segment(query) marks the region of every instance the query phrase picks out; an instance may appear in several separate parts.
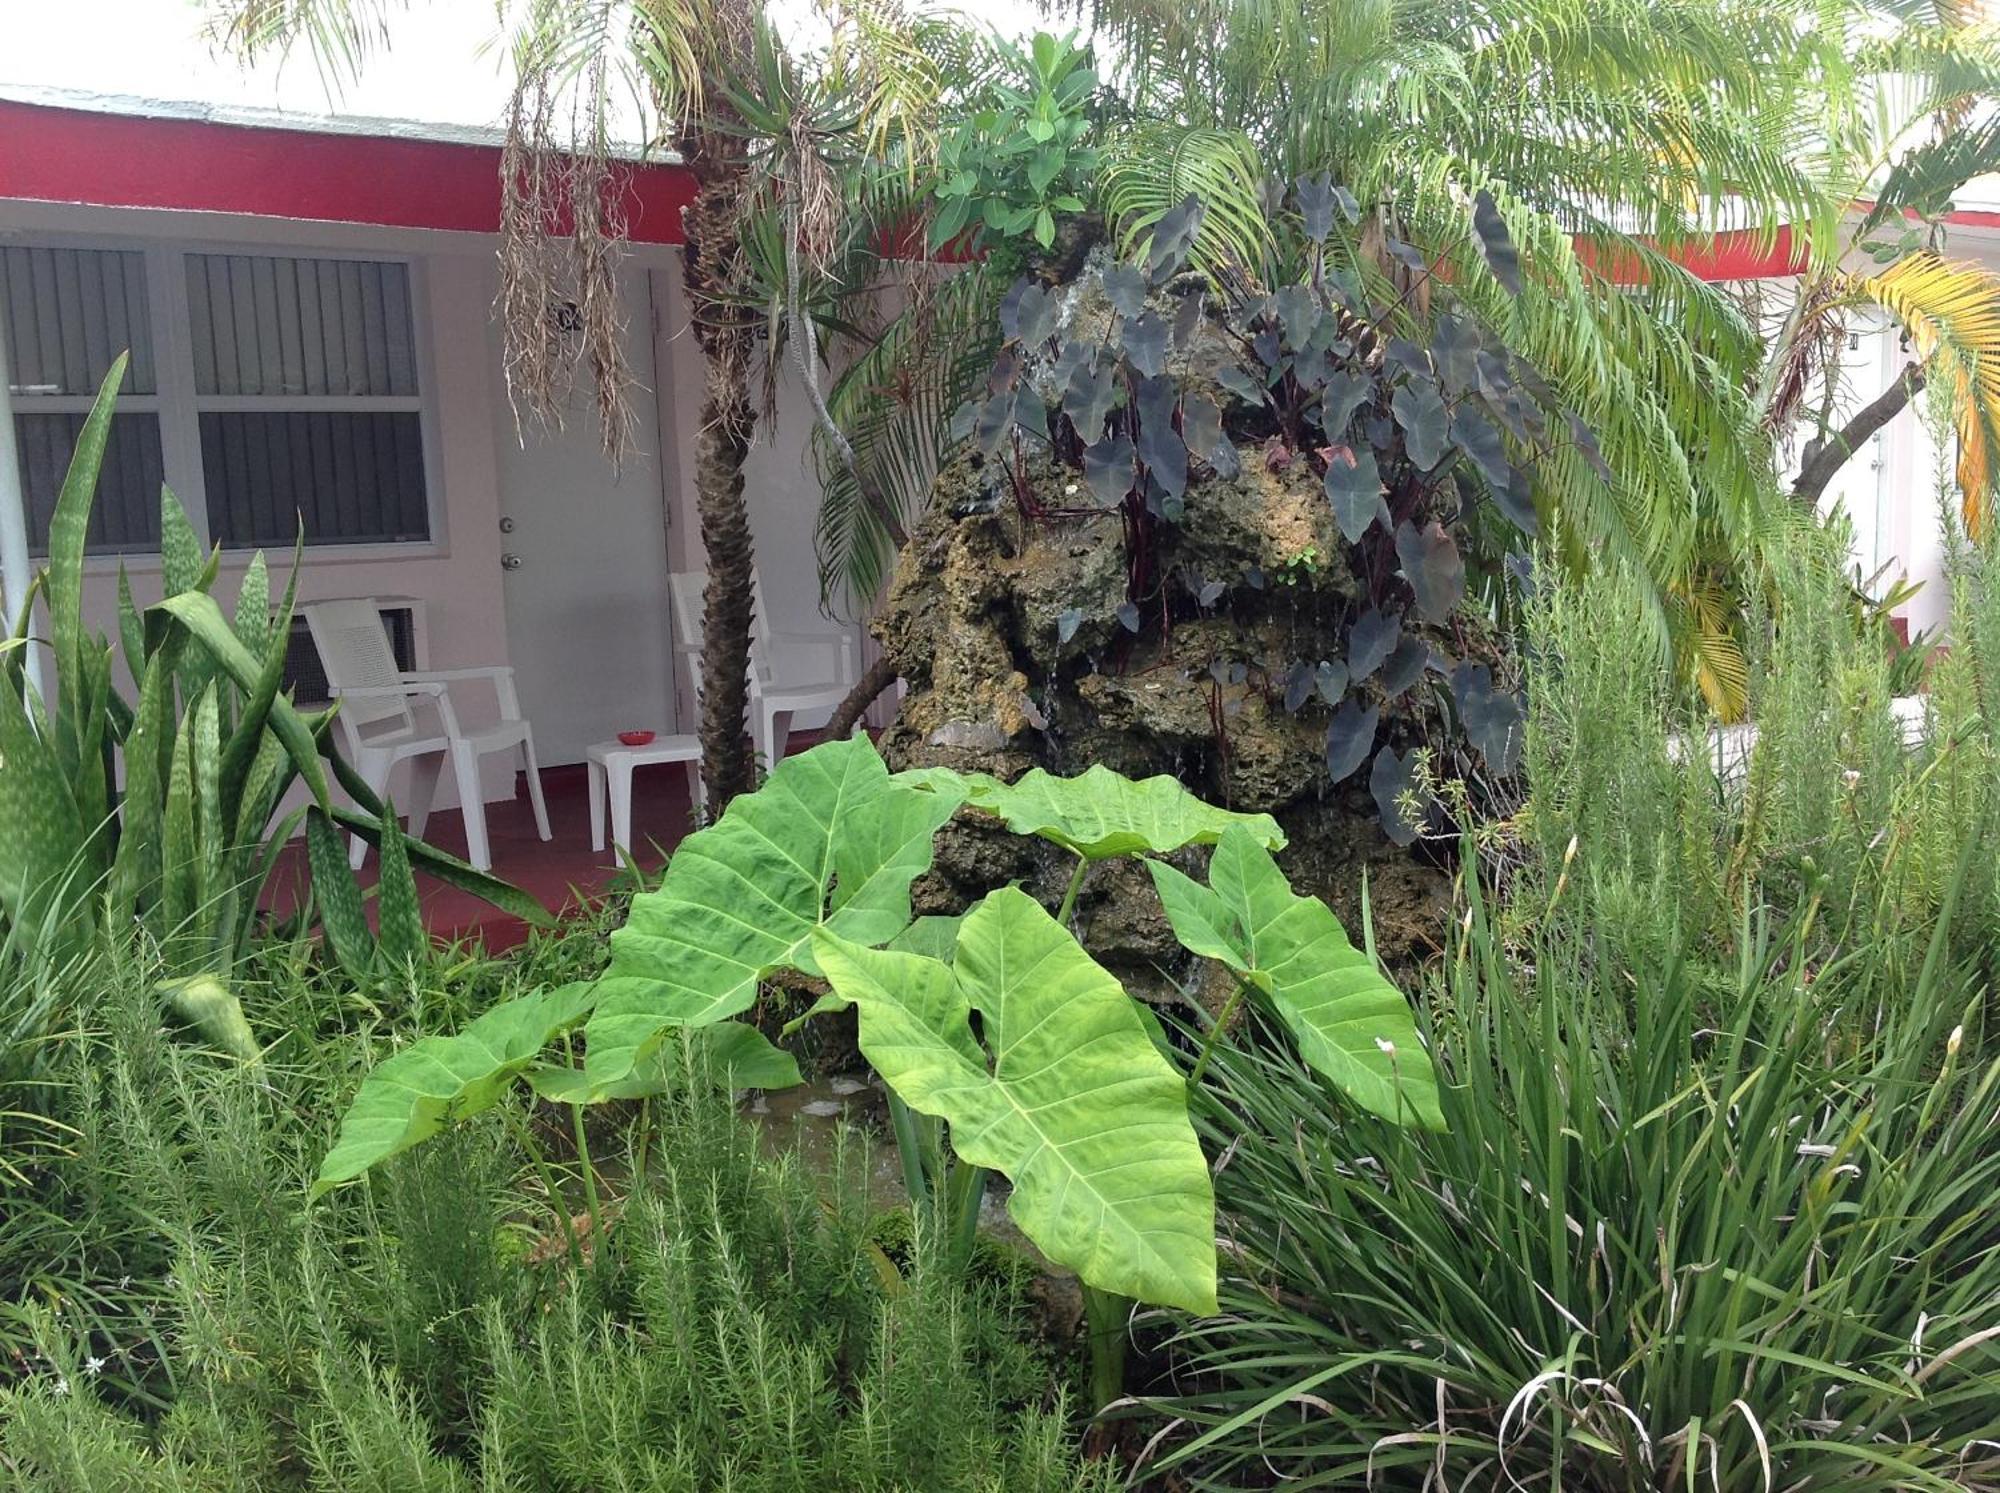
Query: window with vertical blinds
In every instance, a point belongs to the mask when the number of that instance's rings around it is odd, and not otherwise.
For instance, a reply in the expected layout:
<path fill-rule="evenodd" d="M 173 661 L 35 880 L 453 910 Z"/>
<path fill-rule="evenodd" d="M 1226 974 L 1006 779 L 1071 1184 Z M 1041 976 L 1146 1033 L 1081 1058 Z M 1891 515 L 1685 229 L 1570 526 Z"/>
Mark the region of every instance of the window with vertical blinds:
<path fill-rule="evenodd" d="M 121 351 L 132 355 L 109 440 L 89 540 L 93 553 L 132 553 L 158 549 L 160 486 L 170 480 L 185 491 L 210 540 L 231 548 L 286 546 L 302 531 L 308 545 L 425 543 L 432 539 L 423 381 L 407 262 L 324 256 L 7 244 L 0 247 L 0 298 L 31 537 L 37 553 L 45 552 L 48 523 L 80 429 L 100 380 Z"/>
<path fill-rule="evenodd" d="M 423 542 L 431 537 L 408 266 L 394 262 L 256 255 L 191 254 L 186 257 L 190 342 L 210 535 L 235 548 L 288 543 L 301 526 L 308 544 Z"/>
<path fill-rule="evenodd" d="M 75 443 L 97 388 L 120 352 L 132 354 L 107 445 L 88 542 L 92 550 L 111 554 L 157 549 L 163 467 L 152 315 L 144 259 L 139 252 L 78 248 L 0 247 L 0 318 L 4 318 L 10 388 L 31 550 L 45 554 L 49 525 Z"/>

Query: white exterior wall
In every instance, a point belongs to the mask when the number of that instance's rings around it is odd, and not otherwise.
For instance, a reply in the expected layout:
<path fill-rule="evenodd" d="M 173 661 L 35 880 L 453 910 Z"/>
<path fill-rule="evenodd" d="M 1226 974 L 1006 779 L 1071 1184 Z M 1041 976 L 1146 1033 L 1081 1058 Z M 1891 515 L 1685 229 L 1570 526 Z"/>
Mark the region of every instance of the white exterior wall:
<path fill-rule="evenodd" d="M 509 538 L 499 528 L 506 507 L 554 489 L 579 525 L 615 499 L 629 520 L 638 504 L 657 504 L 665 526 L 646 541 L 656 550 L 573 567 L 579 614 L 603 619 L 607 592 L 618 609 L 626 646 L 604 652 L 592 677 L 611 719 L 627 700 L 657 690 L 666 713 L 677 688 L 689 730 L 692 682 L 677 674 L 668 643 L 664 569 L 700 567 L 692 467 L 702 376 L 699 350 L 687 328 L 676 250 L 638 245 L 624 267 L 641 308 L 650 294 L 654 315 L 635 315 L 627 332 L 652 435 L 616 474 L 600 454 L 589 414 L 558 437 L 531 436 L 525 451 L 509 412 L 491 311 L 496 275 L 490 236 L 233 216 L 0 200 L 0 244 L 21 236 L 139 247 L 164 241 L 286 251 L 376 252 L 412 257 L 418 268 L 414 313 L 423 354 L 433 518 L 431 544 L 308 549 L 300 574 L 301 600 L 359 596 L 418 598 L 424 605 L 424 668 L 442 669 L 513 663 L 525 670 L 536 648 L 511 645 L 500 561 Z M 842 627 L 820 615 L 812 541 L 818 487 L 804 453 L 808 417 L 795 390 L 774 424 L 761 421 L 747 482 L 760 566 L 776 626 L 795 632 L 832 632 Z M 116 637 L 116 558 L 87 561 L 85 624 Z M 545 765 L 581 756 L 573 721 L 537 725 Z M 161 595 L 157 557 L 126 556 L 136 601 L 143 607 Z M 513 774 L 496 757 L 487 762 L 483 789 L 488 800 L 513 796 Z M 491 717 L 490 694 L 477 685 L 463 692 L 466 724 Z M 218 594 L 230 602 L 248 554 L 225 554 Z M 456 805 L 448 772 L 439 785 L 439 808 Z M 280 579 L 288 556 L 271 555 Z M 522 677 L 524 705 L 536 692 Z"/>

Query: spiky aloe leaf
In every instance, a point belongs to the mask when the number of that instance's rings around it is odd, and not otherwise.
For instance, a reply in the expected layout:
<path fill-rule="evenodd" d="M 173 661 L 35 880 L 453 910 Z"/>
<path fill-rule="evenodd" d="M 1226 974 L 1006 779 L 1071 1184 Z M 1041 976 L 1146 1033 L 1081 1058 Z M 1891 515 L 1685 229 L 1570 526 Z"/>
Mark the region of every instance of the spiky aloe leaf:
<path fill-rule="evenodd" d="M 428 943 L 422 921 L 420 904 L 404 836 L 392 802 L 385 802 L 380 843 L 380 863 L 377 890 L 378 928 L 377 949 L 388 970 L 401 972 L 424 952 Z"/>
<path fill-rule="evenodd" d="M 1241 828 L 1231 828 L 1216 845 L 1206 887 L 1161 861 L 1147 863 L 1175 934 L 1191 952 L 1218 960 L 1264 993 L 1294 1037 L 1306 1062 L 1355 1103 L 1389 1119 L 1444 1129 L 1434 1067 L 1418 1035 L 1408 1001 L 1348 939 L 1333 913 L 1320 899 L 1296 895 L 1269 853 Z"/>
<path fill-rule="evenodd" d="M 299 569 L 297 552 L 281 605 L 274 619 L 269 609 L 268 580 L 259 551 L 244 579 L 233 627 L 246 652 L 262 661 L 254 686 L 246 689 L 240 715 L 224 751 L 220 780 L 224 813 L 232 823 L 237 822 L 247 773 L 271 733 L 267 729 L 271 711 L 278 696 L 288 649 L 290 622 L 295 601 Z"/>
<path fill-rule="evenodd" d="M 39 941 L 39 930 L 49 923 L 51 900 L 72 879 L 84 850 L 85 828 L 51 742 L 34 727 L 23 692 L 10 680 L 0 690 L 0 908 L 23 940 Z"/>
<path fill-rule="evenodd" d="M 1281 849 L 1287 840 L 1270 815 L 1241 813 L 1209 805 L 1168 775 L 1132 780 L 1097 764 L 1074 777 L 1056 777 L 1037 767 L 1010 785 L 986 774 L 956 774 L 947 769 L 926 769 L 903 775 L 905 780 L 941 789 L 960 782 L 967 802 L 1001 816 L 1015 833 L 1039 835 L 1091 861 L 1139 852 L 1163 854 L 1194 844 L 1212 844 L 1232 825 L 1244 826 L 1264 845 Z"/>
<path fill-rule="evenodd" d="M 250 655 L 212 597 L 198 590 L 169 595 L 155 609 L 177 620 L 200 647 L 231 680 L 244 694 L 257 695 L 264 670 L 264 661 Z M 323 810 L 331 800 L 321 762 L 319 746 L 309 725 L 282 695 L 270 701 L 268 722 L 284 744 L 317 803 Z M 191 676 L 185 667 L 182 673 L 184 682 Z"/>
<path fill-rule="evenodd" d="M 735 799 L 719 822 L 682 842 L 657 889 L 635 897 L 627 926 L 611 936 L 612 958 L 588 1032 L 587 1067 L 593 1086 L 603 1088 L 628 1074 L 671 1027 L 717 1022 L 749 1008 L 764 975 L 787 968 L 813 970 L 810 936 L 822 924 L 863 946 L 885 943 L 910 923 L 910 885 L 932 862 L 932 837 L 958 805 L 955 792 L 922 790 L 893 780 L 866 736 L 828 742 L 780 763 L 759 791 Z"/>
<path fill-rule="evenodd" d="M 213 683 L 203 690 L 181 728 L 189 739 L 189 759 L 192 773 L 194 838 L 191 847 L 195 876 L 195 930 L 204 948 L 213 942 L 218 927 L 226 920 L 224 904 L 235 890 L 227 881 L 226 845 L 219 790 L 220 736 L 218 691 Z"/>
<path fill-rule="evenodd" d="M 174 689 L 173 653 L 178 640 L 170 640 L 152 668 L 144 669 L 138 707 L 125 742 L 125 782 L 120 813 L 120 836 L 111 875 L 111 922 L 123 927 L 157 889 L 162 871 L 165 785 L 174 744 L 172 709 Z"/>
<path fill-rule="evenodd" d="M 327 940 L 342 970 L 349 978 L 361 982 L 371 980 L 375 969 L 376 942 L 367 924 L 361 890 L 348 861 L 343 839 L 328 817 L 313 808 L 307 815 L 306 840 L 313 895 Z"/>
<path fill-rule="evenodd" d="M 185 718 L 175 736 L 168 771 L 163 813 L 160 930 L 169 968 L 184 967 L 191 926 L 199 894 L 197 862 L 193 732 Z"/>
<path fill-rule="evenodd" d="M 159 988 L 173 1011 L 192 1025 L 215 1046 L 246 1063 L 261 1062 L 261 1050 L 243 1012 L 240 1000 L 223 979 L 212 973 L 202 973 L 163 982 Z"/>
<path fill-rule="evenodd" d="M 368 1073 L 344 1119 L 337 1142 L 324 1160 L 310 1194 L 315 1198 L 452 1125 L 491 1108 L 559 1032 L 573 1028 L 593 1004 L 593 987 L 578 982 L 521 997 L 493 1007 L 456 1034 L 424 1037 Z"/>
<path fill-rule="evenodd" d="M 129 354 L 120 354 L 108 370 L 80 432 L 51 517 L 44 589 L 60 694 L 58 718 L 80 723 L 87 709 L 85 655 L 88 643 L 82 624 L 83 568 L 88 525 L 119 387 L 125 375 Z M 66 768 L 75 773 L 79 766 L 75 734 L 61 733 L 67 738 L 63 753 Z"/>
<path fill-rule="evenodd" d="M 1208 1169 L 1188 1115 L 1184 1080 L 1155 1047 L 1129 996 L 1048 913 L 1018 888 L 993 891 L 965 918 L 951 966 L 924 956 L 866 949 L 822 928 L 813 935 L 818 962 L 837 992 L 858 1008 L 861 1049 L 909 1108 L 948 1121 L 953 1147 L 964 1161 L 1001 1171 L 1013 1184 L 1008 1211 L 1041 1252 L 1101 1289 L 1202 1313 L 1215 1310 L 1214 1204 Z M 976 1011 L 992 1059 L 971 1030 Z"/>

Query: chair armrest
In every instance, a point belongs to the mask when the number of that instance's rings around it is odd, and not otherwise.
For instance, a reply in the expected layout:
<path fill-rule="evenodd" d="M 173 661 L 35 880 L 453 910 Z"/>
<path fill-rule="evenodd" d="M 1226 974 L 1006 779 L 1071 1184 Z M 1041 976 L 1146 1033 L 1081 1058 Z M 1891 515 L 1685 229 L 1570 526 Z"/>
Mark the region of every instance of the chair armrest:
<path fill-rule="evenodd" d="M 400 676 L 405 682 L 434 686 L 442 692 L 448 684 L 480 680 L 490 681 L 494 689 L 502 720 L 520 720 L 518 697 L 514 682 L 514 669 L 510 666 L 480 666 L 455 669 L 410 672 Z"/>
<path fill-rule="evenodd" d="M 400 677 L 407 682 L 436 683 L 440 685 L 486 678 L 496 679 L 512 677 L 514 670 L 512 666 L 484 666 L 457 669 L 404 672 Z"/>
<path fill-rule="evenodd" d="M 419 679 L 415 676 L 405 676 L 403 682 L 393 686 L 367 687 L 330 687 L 332 699 L 400 699 L 412 696 L 422 696 L 435 699 L 443 696 L 447 690 L 444 683 Z"/>

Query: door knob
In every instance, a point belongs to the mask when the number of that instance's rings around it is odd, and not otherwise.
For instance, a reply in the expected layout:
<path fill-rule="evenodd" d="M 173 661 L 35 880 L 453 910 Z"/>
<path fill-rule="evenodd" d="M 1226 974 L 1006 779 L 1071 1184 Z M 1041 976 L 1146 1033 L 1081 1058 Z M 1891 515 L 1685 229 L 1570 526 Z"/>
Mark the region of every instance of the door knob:
<path fill-rule="evenodd" d="M 500 559 L 501 568 L 506 571 L 518 570 L 522 564 L 522 559 L 519 555 L 512 553 L 503 553 Z"/>
<path fill-rule="evenodd" d="M 505 534 L 512 534 L 516 528 L 516 521 L 510 516 L 502 516 L 498 522 L 499 531 Z"/>

